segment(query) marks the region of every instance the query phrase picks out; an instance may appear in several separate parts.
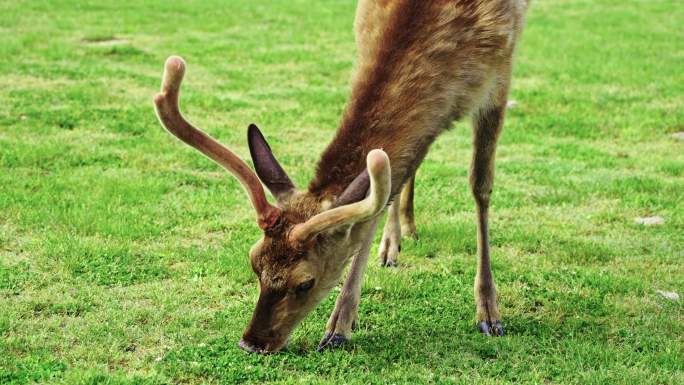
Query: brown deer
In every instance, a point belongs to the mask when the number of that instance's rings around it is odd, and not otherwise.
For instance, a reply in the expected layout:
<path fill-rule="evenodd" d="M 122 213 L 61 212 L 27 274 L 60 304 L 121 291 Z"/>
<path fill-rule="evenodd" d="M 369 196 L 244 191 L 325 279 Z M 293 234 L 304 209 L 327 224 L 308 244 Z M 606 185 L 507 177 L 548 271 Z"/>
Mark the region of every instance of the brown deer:
<path fill-rule="evenodd" d="M 477 210 L 477 270 L 474 287 L 477 326 L 484 335 L 503 335 L 490 261 L 488 238 L 488 210 L 492 189 L 495 147 L 503 123 L 511 74 L 512 55 L 523 26 L 527 0 L 360 0 L 357 9 L 355 27 L 359 65 L 353 78 L 351 95 L 335 137 L 321 156 L 315 177 L 305 191 L 299 191 L 276 160 L 259 129 L 254 124 L 248 128 L 248 143 L 256 174 L 239 157 L 185 120 L 178 109 L 179 90 L 186 64 L 177 56 L 166 61 L 161 92 L 154 99 L 160 123 L 171 133 L 226 168 L 243 184 L 256 211 L 263 238 L 254 245 L 249 254 L 252 267 L 259 280 L 260 292 L 255 311 L 239 345 L 248 352 L 276 352 L 285 346 L 293 329 L 338 283 L 348 261 L 353 261 L 318 349 L 336 347 L 349 340 L 353 326 L 357 321 L 362 279 L 379 217 L 389 203 L 389 215 L 380 249 L 381 264 L 390 266 L 396 263 L 402 233 L 415 235 L 412 206 L 414 175 L 432 142 L 456 120 L 470 114 L 474 128 L 470 183 Z M 276 206 L 267 201 L 262 182 L 277 200 Z"/>

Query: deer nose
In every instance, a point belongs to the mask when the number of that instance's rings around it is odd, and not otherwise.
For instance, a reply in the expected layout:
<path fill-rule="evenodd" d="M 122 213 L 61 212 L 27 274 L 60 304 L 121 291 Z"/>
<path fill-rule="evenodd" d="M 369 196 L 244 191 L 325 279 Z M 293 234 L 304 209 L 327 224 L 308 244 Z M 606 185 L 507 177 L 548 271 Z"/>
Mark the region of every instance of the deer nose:
<path fill-rule="evenodd" d="M 253 344 L 252 344 L 248 342 L 244 340 L 246 339 L 241 339 L 238 344 L 239 347 L 243 350 L 249 353 L 259 353 L 263 352 L 263 347 Z"/>
<path fill-rule="evenodd" d="M 290 340 L 289 336 L 282 347 L 275 350 L 270 350 L 272 346 L 271 347 L 266 343 L 262 343 L 250 341 L 244 337 L 239 341 L 238 345 L 241 349 L 249 353 L 274 353 L 275 351 L 287 349 L 289 346 Z"/>

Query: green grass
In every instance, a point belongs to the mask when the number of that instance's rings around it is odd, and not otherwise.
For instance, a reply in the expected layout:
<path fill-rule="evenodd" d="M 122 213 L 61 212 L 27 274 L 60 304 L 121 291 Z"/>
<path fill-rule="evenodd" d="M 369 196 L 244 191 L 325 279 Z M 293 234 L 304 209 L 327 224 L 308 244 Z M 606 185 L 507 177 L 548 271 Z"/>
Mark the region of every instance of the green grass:
<path fill-rule="evenodd" d="M 246 157 L 246 126 L 255 121 L 262 127 L 283 164 L 301 187 L 312 177 L 317 156 L 331 138 L 345 103 L 355 52 L 352 28 L 354 1 L 79 1 L 0 1 L 0 383 L 137 384 L 325 383 L 594 384 L 684 384 L 684 301 L 662 299 L 655 290 L 684 292 L 684 143 L 671 137 L 684 128 L 684 9 L 676 0 L 534 0 L 517 57 L 512 97 L 519 105 L 510 111 L 499 149 L 492 212 L 493 263 L 508 336 L 489 340 L 475 332 L 472 287 L 475 263 L 474 205 L 466 182 L 471 146 L 469 124 L 461 123 L 440 138 L 418 172 L 417 213 L 420 241 L 405 241 L 398 269 L 380 269 L 373 259 L 363 286 L 360 328 L 344 351 L 313 352 L 334 304 L 334 292 L 296 329 L 289 352 L 270 356 L 246 355 L 235 346 L 256 302 L 257 288 L 246 258 L 249 247 L 260 234 L 240 185 L 207 159 L 181 145 L 158 126 L 150 98 L 158 90 L 164 58 L 179 53 L 189 62 L 183 104 L 192 120 Z M 666 218 L 663 227 L 641 227 L 633 219 L 653 214 Z"/>

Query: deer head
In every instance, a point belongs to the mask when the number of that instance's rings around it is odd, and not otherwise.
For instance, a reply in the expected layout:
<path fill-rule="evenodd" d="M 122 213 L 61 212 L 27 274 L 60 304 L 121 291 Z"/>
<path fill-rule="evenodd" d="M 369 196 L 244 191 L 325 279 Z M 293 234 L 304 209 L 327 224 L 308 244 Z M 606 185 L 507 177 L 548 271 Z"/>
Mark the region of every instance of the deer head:
<path fill-rule="evenodd" d="M 154 99 L 158 117 L 162 124 L 170 133 L 224 167 L 238 179 L 246 191 L 257 215 L 257 222 L 264 235 L 251 249 L 248 256 L 259 281 L 260 294 L 251 320 L 239 344 L 244 349 L 251 352 L 276 352 L 285 345 L 293 329 L 321 300 L 337 284 L 347 260 L 358 251 L 359 240 L 350 229 L 356 226 L 362 227 L 379 214 L 388 203 L 391 184 L 389 159 L 382 150 L 371 150 L 366 157 L 367 168 L 333 201 L 321 198 L 307 191 L 298 191 L 276 159 L 262 134 L 255 125 L 249 125 L 248 142 L 256 173 L 241 159 L 228 149 L 184 119 L 178 108 L 180 86 L 185 70 L 185 63 L 180 57 L 171 57 L 166 61 L 161 91 Z M 277 200 L 274 206 L 266 198 L 262 182 Z"/>

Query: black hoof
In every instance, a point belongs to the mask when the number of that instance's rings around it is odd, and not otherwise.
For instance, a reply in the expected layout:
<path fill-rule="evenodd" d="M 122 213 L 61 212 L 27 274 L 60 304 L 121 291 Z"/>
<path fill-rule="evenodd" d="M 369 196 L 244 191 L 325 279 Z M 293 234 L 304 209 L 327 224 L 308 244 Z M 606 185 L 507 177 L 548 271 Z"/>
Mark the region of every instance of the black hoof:
<path fill-rule="evenodd" d="M 397 262 L 393 260 L 389 260 L 381 262 L 380 266 L 383 267 L 395 267 L 397 266 Z"/>
<path fill-rule="evenodd" d="M 478 322 L 477 326 L 481 333 L 482 333 L 486 336 L 504 336 L 504 330 L 503 326 L 499 320 L 497 320 L 492 323 L 486 321 L 482 321 Z"/>
<path fill-rule="evenodd" d="M 339 334 L 334 334 L 330 332 L 326 332 L 323 338 L 319 344 L 316 350 L 317 352 L 321 352 L 325 350 L 337 348 L 347 343 L 349 339 L 343 335 Z"/>

